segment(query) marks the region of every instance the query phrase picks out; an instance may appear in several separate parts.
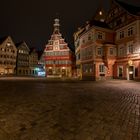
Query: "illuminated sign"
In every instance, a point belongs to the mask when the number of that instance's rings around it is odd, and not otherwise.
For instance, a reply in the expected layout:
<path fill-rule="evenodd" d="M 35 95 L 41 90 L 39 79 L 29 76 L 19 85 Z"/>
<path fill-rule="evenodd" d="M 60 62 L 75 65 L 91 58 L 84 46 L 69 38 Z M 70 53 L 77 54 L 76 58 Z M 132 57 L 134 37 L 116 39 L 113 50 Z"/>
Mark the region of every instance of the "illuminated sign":
<path fill-rule="evenodd" d="M 133 61 L 131 60 L 130 61 L 129 59 L 128 64 L 130 67 L 133 63 Z"/>
<path fill-rule="evenodd" d="M 40 71 L 39 73 L 38 71 L 38 76 L 45 76 L 45 72 L 44 71 Z"/>

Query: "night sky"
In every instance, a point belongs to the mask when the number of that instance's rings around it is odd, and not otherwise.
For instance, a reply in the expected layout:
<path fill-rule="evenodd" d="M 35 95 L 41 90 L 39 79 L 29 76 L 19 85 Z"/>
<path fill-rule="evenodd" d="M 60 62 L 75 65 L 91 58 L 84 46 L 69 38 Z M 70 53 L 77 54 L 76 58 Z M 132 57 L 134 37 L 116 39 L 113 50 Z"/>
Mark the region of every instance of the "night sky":
<path fill-rule="evenodd" d="M 59 15 L 61 27 L 61 32 L 67 43 L 69 43 L 72 48 L 73 34 L 77 29 L 80 25 L 84 24 L 87 20 L 91 19 L 94 15 L 96 10 L 100 4 L 100 1 L 102 1 L 102 5 L 106 11 L 109 7 L 109 4 L 110 0 L 49 0 L 6 0 L 1 0 L 0 17 L 0 37 L 10 35 L 15 43 L 19 42 L 24 40 L 27 44 L 30 47 L 34 47 L 42 49 L 47 42 L 51 35 L 53 30 L 53 25 L 54 21 L 53 21 L 57 14 L 56 13 L 60 14 Z M 123 1 L 127 1 L 127 3 L 131 3 L 134 5 L 140 5 L 140 0 L 121 0 Z"/>

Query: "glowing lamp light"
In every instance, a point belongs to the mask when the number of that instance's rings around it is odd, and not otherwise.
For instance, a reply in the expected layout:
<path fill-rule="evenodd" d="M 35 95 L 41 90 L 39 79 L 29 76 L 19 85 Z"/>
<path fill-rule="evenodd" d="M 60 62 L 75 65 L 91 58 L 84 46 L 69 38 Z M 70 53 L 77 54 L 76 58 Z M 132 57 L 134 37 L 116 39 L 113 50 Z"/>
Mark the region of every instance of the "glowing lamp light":
<path fill-rule="evenodd" d="M 45 72 L 43 70 L 42 72 L 38 72 L 38 76 L 45 76 Z"/>
<path fill-rule="evenodd" d="M 130 67 L 133 63 L 133 61 L 131 60 L 130 61 L 129 59 L 128 64 Z"/>
<path fill-rule="evenodd" d="M 101 12 L 100 10 L 99 15 L 102 15 L 102 11 Z"/>
<path fill-rule="evenodd" d="M 140 54 L 140 44 L 138 47 L 138 51 Z"/>
<path fill-rule="evenodd" d="M 133 71 L 130 71 L 129 74 L 133 74 Z"/>
<path fill-rule="evenodd" d="M 35 68 L 36 72 L 37 71 L 41 70 L 39 68 Z"/>
<path fill-rule="evenodd" d="M 62 67 L 62 69 L 67 69 L 64 67 Z"/>

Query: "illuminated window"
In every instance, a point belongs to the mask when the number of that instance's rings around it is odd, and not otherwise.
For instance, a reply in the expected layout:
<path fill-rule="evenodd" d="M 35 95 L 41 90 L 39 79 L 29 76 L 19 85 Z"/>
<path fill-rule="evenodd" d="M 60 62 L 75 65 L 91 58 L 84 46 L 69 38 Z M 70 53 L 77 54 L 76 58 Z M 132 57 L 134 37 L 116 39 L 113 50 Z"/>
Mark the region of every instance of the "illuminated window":
<path fill-rule="evenodd" d="M 7 46 L 11 46 L 11 43 L 9 42 L 5 45 Z"/>
<path fill-rule="evenodd" d="M 55 50 L 58 50 L 58 46 L 55 46 Z"/>
<path fill-rule="evenodd" d="M 2 51 L 4 51 L 4 48 L 1 48 Z"/>
<path fill-rule="evenodd" d="M 23 50 L 19 50 L 19 53 L 24 53 L 24 51 Z"/>
<path fill-rule="evenodd" d="M 99 67 L 99 71 L 100 73 L 104 73 L 105 72 L 105 68 L 104 64 L 100 64 Z"/>

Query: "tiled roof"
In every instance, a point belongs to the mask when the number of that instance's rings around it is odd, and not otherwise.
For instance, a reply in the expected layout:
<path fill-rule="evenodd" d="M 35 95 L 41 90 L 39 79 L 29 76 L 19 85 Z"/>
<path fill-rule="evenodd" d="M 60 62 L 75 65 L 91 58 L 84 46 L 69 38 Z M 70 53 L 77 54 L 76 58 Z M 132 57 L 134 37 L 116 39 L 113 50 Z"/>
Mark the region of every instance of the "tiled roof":
<path fill-rule="evenodd" d="M 44 51 L 42 49 L 41 51 L 37 51 L 38 55 L 38 59 L 40 59 L 43 54 Z"/>
<path fill-rule="evenodd" d="M 21 44 L 25 43 L 23 41 L 21 42 L 15 44 L 15 46 L 18 48 Z"/>
<path fill-rule="evenodd" d="M 118 0 L 115 0 L 116 4 L 117 3 L 127 11 L 131 14 L 138 16 L 140 16 L 140 6 L 136 6 L 128 4 Z"/>
<path fill-rule="evenodd" d="M 93 26 L 95 26 L 103 28 L 110 29 L 110 28 L 107 23 L 96 20 L 90 20 L 88 24 L 86 25 L 85 26 L 83 30 L 81 30 L 83 31 L 79 33 L 79 35 L 85 32 L 86 30 L 86 26 L 90 25 L 89 26 L 89 28 Z"/>
<path fill-rule="evenodd" d="M 91 25 L 101 27 L 103 28 L 106 28 L 110 29 L 107 23 L 95 20 L 91 20 L 90 22 L 90 26 L 93 26 Z"/>
<path fill-rule="evenodd" d="M 30 48 L 30 55 L 32 52 L 36 52 L 37 54 L 37 51 L 35 47 L 31 47 L 33 48 Z"/>

